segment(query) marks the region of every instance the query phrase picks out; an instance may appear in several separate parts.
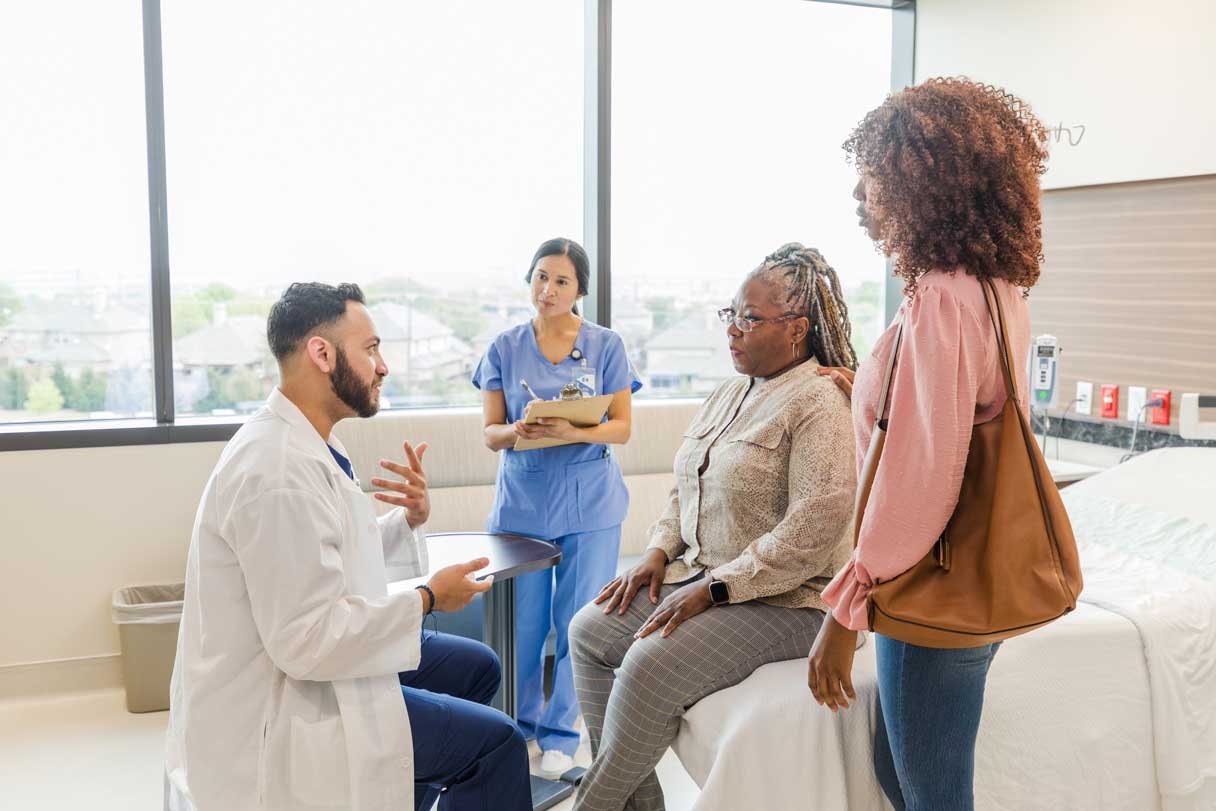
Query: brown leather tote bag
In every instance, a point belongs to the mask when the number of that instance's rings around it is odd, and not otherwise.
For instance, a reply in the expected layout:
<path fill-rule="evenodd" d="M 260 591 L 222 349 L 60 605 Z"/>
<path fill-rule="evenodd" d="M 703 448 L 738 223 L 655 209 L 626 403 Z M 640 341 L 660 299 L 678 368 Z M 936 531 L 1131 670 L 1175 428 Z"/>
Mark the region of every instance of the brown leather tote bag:
<path fill-rule="evenodd" d="M 933 549 L 908 571 L 873 586 L 868 597 L 869 626 L 877 633 L 912 644 L 936 648 L 967 648 L 1005 640 L 1046 624 L 1073 610 L 1083 585 L 1079 557 L 1069 518 L 1018 400 L 1003 309 L 991 280 L 983 281 L 988 314 L 1001 350 L 1001 364 L 1009 397 L 997 418 L 974 426 L 957 507 Z M 902 319 L 884 376 L 873 437 L 862 470 L 855 509 L 855 529 L 858 533 L 885 442 L 889 388 L 902 336 Z"/>

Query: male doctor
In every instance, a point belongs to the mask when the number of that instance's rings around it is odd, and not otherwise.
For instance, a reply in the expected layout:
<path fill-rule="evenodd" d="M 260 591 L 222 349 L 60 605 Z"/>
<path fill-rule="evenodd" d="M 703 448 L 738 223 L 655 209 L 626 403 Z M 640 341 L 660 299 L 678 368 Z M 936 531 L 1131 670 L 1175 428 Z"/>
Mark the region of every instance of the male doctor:
<path fill-rule="evenodd" d="M 371 316 L 357 285 L 292 284 L 270 311 L 267 337 L 280 369 L 280 386 L 227 445 L 204 491 L 195 522 L 186 573 L 186 594 L 172 685 L 167 752 L 169 807 L 205 811 L 316 809 L 391 811 L 430 808 L 441 791 L 440 809 L 531 809 L 526 746 L 512 719 L 485 706 L 497 689 L 501 673 L 496 656 L 481 643 L 422 631 L 423 618 L 432 611 L 457 611 L 491 583 L 473 578 L 486 559 L 440 569 L 425 586 L 389 596 L 386 566 L 416 577 L 428 569 L 423 531 L 430 507 L 422 461 L 425 447 L 403 446 L 409 464 L 379 463 L 396 477 L 371 481 L 383 490 L 374 497 L 397 507 L 378 520 L 331 428 L 340 419 L 375 415 L 386 369 Z"/>

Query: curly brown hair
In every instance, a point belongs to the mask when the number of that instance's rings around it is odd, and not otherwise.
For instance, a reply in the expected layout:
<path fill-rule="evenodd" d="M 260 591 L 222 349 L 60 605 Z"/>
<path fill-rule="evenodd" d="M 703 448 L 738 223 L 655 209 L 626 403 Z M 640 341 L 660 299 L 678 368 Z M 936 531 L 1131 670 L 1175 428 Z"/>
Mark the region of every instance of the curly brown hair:
<path fill-rule="evenodd" d="M 1042 253 L 1039 175 L 1045 171 L 1047 130 L 1023 101 L 999 88 L 960 78 L 934 78 L 890 95 L 882 105 L 868 113 L 842 146 L 866 183 L 867 207 L 880 228 L 879 248 L 894 259 L 895 273 L 905 280 L 905 295 L 915 293 L 917 279 L 927 271 L 961 269 L 978 278 L 999 278 L 1029 290 L 1038 280 Z"/>

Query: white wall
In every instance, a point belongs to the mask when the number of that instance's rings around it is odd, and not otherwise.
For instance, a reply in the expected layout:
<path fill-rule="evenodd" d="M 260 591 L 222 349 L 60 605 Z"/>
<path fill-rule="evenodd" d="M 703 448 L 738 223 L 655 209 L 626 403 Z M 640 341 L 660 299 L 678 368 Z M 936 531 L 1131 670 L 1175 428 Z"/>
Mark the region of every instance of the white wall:
<path fill-rule="evenodd" d="M 1072 133 L 1053 133 L 1048 173 L 1043 178 L 1044 189 L 1216 173 L 1216 149 L 1212 145 L 1216 127 L 1216 2 L 1205 0 L 917 0 L 916 81 L 934 76 L 961 75 L 1001 86 L 1026 100 L 1046 125 L 1070 127 Z"/>
<path fill-rule="evenodd" d="M 118 586 L 181 582 L 198 499 L 223 448 L 223 443 L 188 444 L 0 453 L 0 698 L 120 684 L 118 635 L 110 617 L 111 595 Z M 691 401 L 647 401 L 635 407 L 635 441 L 619 452 L 633 499 L 625 533 L 640 539 L 664 503 L 671 484 L 670 472 L 652 473 L 661 455 L 664 472 L 696 403 Z M 468 528 L 470 511 L 483 516 L 492 498 L 493 484 L 438 488 L 432 495 L 433 532 Z M 1094 453 L 1113 451 L 1064 441 L 1051 449 L 1059 458 L 1101 465 L 1109 463 Z M 434 463 L 444 456 L 463 460 L 454 432 L 431 424 L 424 433 L 436 440 Z M 384 428 L 403 416 L 391 413 L 363 426 Z M 349 433 L 343 437 L 354 455 L 359 446 Z M 445 478 L 431 466 L 434 480 Z"/>
<path fill-rule="evenodd" d="M 0 453 L 0 667 L 39 661 L 113 655 L 119 650 L 117 631 L 110 622 L 109 608 L 114 587 L 181 581 L 199 496 L 223 447 L 223 442 Z"/>
<path fill-rule="evenodd" d="M 0 697 L 119 684 L 119 640 L 109 612 L 113 590 L 121 586 L 181 582 L 197 504 L 225 443 L 188 444 L 0 453 Z M 402 437 L 425 438 L 432 444 L 427 460 L 433 488 L 430 532 L 458 531 L 481 525 L 493 499 L 497 460 L 480 442 L 480 411 L 473 408 L 387 412 L 372 420 L 349 420 L 337 428 L 364 482 L 377 473 L 375 460 L 393 452 Z M 637 555 L 644 547 L 647 527 L 661 511 L 672 483 L 671 460 L 698 402 L 688 400 L 645 401 L 635 406 L 634 441 L 618 451 L 632 499 L 623 534 L 622 552 Z"/>

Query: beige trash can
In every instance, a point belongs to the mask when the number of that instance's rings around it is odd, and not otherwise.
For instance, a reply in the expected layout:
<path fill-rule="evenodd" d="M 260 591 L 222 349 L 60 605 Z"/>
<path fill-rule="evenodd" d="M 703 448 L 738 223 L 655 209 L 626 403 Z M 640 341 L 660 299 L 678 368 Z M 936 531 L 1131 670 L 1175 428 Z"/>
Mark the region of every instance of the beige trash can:
<path fill-rule="evenodd" d="M 135 586 L 117 589 L 112 597 L 112 619 L 119 629 L 127 709 L 134 714 L 169 709 L 169 691 L 184 597 L 184 583 L 168 585 Z"/>

